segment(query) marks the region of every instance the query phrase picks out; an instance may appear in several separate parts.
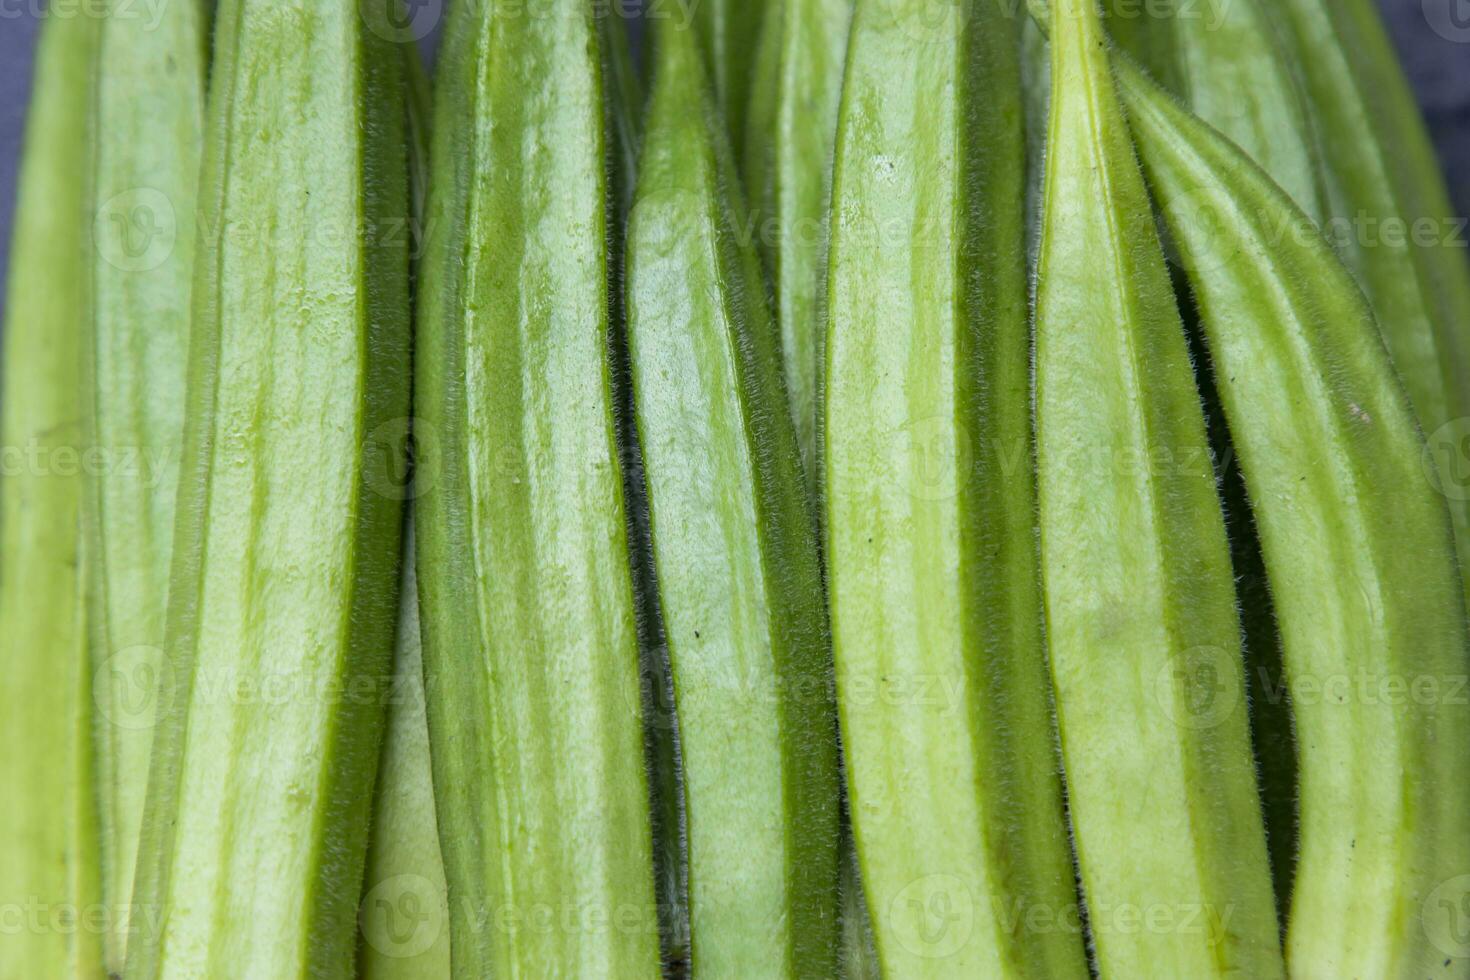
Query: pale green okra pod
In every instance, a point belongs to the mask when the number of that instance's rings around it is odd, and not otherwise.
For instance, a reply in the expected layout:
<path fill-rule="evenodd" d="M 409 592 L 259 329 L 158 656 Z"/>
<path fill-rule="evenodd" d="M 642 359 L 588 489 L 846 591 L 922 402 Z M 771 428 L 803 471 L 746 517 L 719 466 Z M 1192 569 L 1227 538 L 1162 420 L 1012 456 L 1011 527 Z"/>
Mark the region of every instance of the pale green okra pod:
<path fill-rule="evenodd" d="M 636 417 L 647 481 L 652 547 L 670 659 L 682 762 L 693 975 L 787 977 L 833 976 L 837 964 L 839 783 L 826 616 L 815 526 L 782 377 L 779 342 L 754 244 L 738 237 L 746 212 L 735 174 L 733 153 L 706 85 L 699 47 L 692 33 L 665 26 L 656 36 L 656 65 L 641 168 L 628 234 L 628 334 Z"/>
<path fill-rule="evenodd" d="M 597 23 L 596 6 L 581 0 L 548 0 L 530 17 L 520 5 L 464 0 L 451 7 L 435 88 L 435 123 L 416 351 L 416 404 L 422 488 L 415 504 L 428 714 L 441 845 L 450 895 L 452 962 L 455 976 L 652 976 L 661 964 L 648 778 L 645 767 L 636 618 L 610 347 L 620 297 L 616 293 L 618 165 L 626 160 L 615 86 L 605 70 L 620 22 Z M 569 908 L 579 915 L 555 915 L 547 928 L 532 927 L 546 911 Z"/>
<path fill-rule="evenodd" d="M 107 7 L 92 73 L 94 108 L 91 143 L 89 329 L 84 348 L 84 390 L 91 393 L 85 416 L 88 443 L 99 463 L 87 472 L 88 583 L 98 768 L 105 901 L 109 908 L 129 908 L 158 700 L 183 425 L 196 231 L 197 187 L 203 140 L 209 16 L 204 4 L 188 0 L 162 6 L 155 21 L 138 16 L 116 2 Z M 122 970 L 132 916 L 116 916 L 107 938 L 109 968 Z"/>
<path fill-rule="evenodd" d="M 1041 555 L 1049 651 L 1074 840 L 1098 967 L 1103 976 L 1282 977 L 1283 964 L 1249 735 L 1233 575 L 1198 391 L 1146 191 L 1114 85 L 1096 0 L 1053 0 L 1051 7 L 1052 90 L 1036 305 L 1036 413 Z M 1199 928 L 1130 929 L 1124 909 L 1192 910 Z"/>
<path fill-rule="evenodd" d="M 82 367 L 87 325 L 84 288 L 91 237 L 86 204 L 92 69 L 98 42 L 98 20 L 91 17 L 48 18 L 42 23 L 19 183 L 4 323 L 0 433 L 6 465 L 0 476 L 0 751 L 0 905 L 22 915 L 23 928 L 1 936 L 0 979 L 100 980 L 105 976 L 104 937 L 100 931 L 64 927 L 61 908 L 101 908 L 103 889 L 93 728 L 92 665 L 88 660 L 83 576 Z"/>
<path fill-rule="evenodd" d="M 987 0 L 937 6 L 925 0 L 857 0 L 835 162 L 825 396 L 825 527 L 838 695 L 856 847 L 885 976 L 1081 977 L 1087 974 L 1080 930 L 1012 928 L 1009 910 L 1039 908 L 1055 922 L 1076 921 L 1077 909 L 1047 691 L 1034 527 L 1024 200 L 1025 163 L 1019 21 Z M 950 911 L 969 928 L 951 928 Z"/>
<path fill-rule="evenodd" d="M 1188 270 L 1211 354 L 1216 382 L 1245 476 L 1279 621 L 1299 754 L 1299 854 L 1287 921 L 1286 957 L 1292 976 L 1464 977 L 1470 969 L 1458 956 L 1450 907 L 1470 893 L 1469 708 L 1457 695 L 1470 671 L 1465 618 L 1446 506 L 1423 476 L 1424 446 L 1407 396 L 1382 344 L 1373 315 L 1350 274 L 1306 215 L 1232 143 L 1175 104 L 1125 60 L 1118 69 L 1144 165 Z"/>
<path fill-rule="evenodd" d="M 397 432 L 408 416 L 409 197 L 401 56 L 393 42 L 373 31 L 373 9 L 348 0 L 226 0 L 219 5 L 200 194 L 184 439 L 160 697 L 133 903 L 156 914 L 162 928 L 132 936 L 125 971 L 130 980 L 232 975 L 244 964 L 259 975 L 347 977 L 353 969 L 358 907 L 394 632 L 401 539 L 401 493 L 384 476 L 400 466 Z"/>

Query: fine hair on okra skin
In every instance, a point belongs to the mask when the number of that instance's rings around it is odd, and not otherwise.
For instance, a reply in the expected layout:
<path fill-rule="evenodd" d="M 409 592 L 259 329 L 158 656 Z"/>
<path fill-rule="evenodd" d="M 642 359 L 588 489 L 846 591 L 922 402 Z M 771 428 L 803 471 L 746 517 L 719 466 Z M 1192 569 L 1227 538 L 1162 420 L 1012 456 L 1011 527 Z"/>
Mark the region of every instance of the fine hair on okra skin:
<path fill-rule="evenodd" d="M 1451 694 L 1470 669 L 1465 620 L 1446 505 L 1423 474 L 1426 447 L 1365 298 L 1321 232 L 1278 185 L 1234 144 L 1170 100 L 1132 63 L 1119 59 L 1119 75 L 1144 167 L 1180 251 L 1195 295 L 1225 414 L 1240 459 L 1280 630 L 1285 683 L 1305 693 L 1312 678 L 1357 677 L 1349 696 L 1295 699 L 1292 710 L 1298 745 L 1297 858 L 1287 914 L 1286 956 L 1293 973 L 1325 970 L 1335 975 L 1411 975 L 1447 969 L 1433 926 L 1446 885 L 1470 873 L 1470 812 L 1460 791 L 1468 771 L 1462 746 L 1470 743 L 1470 708 Z M 1439 695 L 1408 697 L 1409 681 Z M 1391 696 L 1393 682 L 1405 685 L 1405 697 Z"/>
<path fill-rule="evenodd" d="M 836 676 L 855 844 L 882 971 L 892 976 L 1086 976 L 1084 949 L 1079 931 L 1009 929 L 1000 910 L 1027 907 L 1074 919 L 1077 907 L 1047 688 L 1035 539 L 1036 485 L 1026 461 L 1031 455 L 1020 23 L 990 3 L 934 6 L 922 0 L 859 0 L 854 12 L 834 165 L 821 482 Z M 930 910 L 952 909 L 970 928 L 937 929 Z M 1019 452 L 1014 469 L 989 447 Z M 943 690 L 939 701 L 915 692 Z"/>
<path fill-rule="evenodd" d="M 416 418 L 435 438 L 421 444 L 420 464 L 436 481 L 415 503 L 427 708 L 441 844 L 450 896 L 451 961 L 456 975 L 648 976 L 658 972 L 661 952 L 648 777 L 645 764 L 637 614 L 618 438 L 620 425 L 609 345 L 619 299 L 613 243 L 622 195 L 616 181 L 626 147 L 618 127 L 633 115 L 613 104 L 630 91 L 604 69 L 625 26 L 581 0 L 548 0 L 530 17 L 522 5 L 462 1 L 450 7 L 437 72 L 425 249 L 420 268 L 415 376 Z M 525 915 L 569 905 L 599 915 L 602 929 L 557 917 L 549 928 L 502 932 L 485 926 L 486 916 Z"/>
<path fill-rule="evenodd" d="M 1439 1 L 1201 0 L 32 0 L 0 33 L 31 79 L 18 171 L 0 330 L 0 980 L 643 978 L 845 980 L 1198 978 L 1470 980 L 1470 253 L 1453 198 L 1465 34 Z M 12 113 L 0 112 L 0 185 L 8 176 Z"/>
<path fill-rule="evenodd" d="M 161 913 L 163 928 L 142 931 L 128 944 L 128 980 L 227 975 L 244 963 L 260 975 L 345 977 L 350 973 L 383 715 L 382 701 L 361 691 L 388 676 L 397 613 L 402 497 L 383 485 L 383 473 L 402 467 L 391 432 L 409 413 L 409 253 L 406 238 L 381 233 L 409 221 L 408 157 L 401 53 L 372 29 L 359 3 L 227 0 L 216 11 L 210 102 L 206 117 L 180 486 L 165 643 L 168 685 L 155 731 L 133 902 Z M 290 680 L 292 696 L 224 696 L 221 691 L 258 689 L 280 677 Z"/>
<path fill-rule="evenodd" d="M 1240 625 L 1227 537 L 1184 329 L 1117 90 L 1096 0 L 1052 0 L 1050 22 L 1052 88 L 1036 298 L 1035 400 L 1042 578 L 1050 662 L 1078 868 L 1100 972 L 1122 976 L 1285 976 L 1248 724 Z M 1160 929 L 1132 935 L 1110 910 L 1125 907 L 1198 908 L 1205 921 L 1201 929 Z"/>

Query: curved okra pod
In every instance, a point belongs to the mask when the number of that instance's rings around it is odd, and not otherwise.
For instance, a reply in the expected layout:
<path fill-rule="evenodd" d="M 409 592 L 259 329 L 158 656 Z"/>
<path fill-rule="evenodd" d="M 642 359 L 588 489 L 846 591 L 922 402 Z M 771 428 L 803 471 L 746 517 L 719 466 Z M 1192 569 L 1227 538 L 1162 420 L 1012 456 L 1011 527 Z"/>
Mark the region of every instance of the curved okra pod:
<path fill-rule="evenodd" d="M 836 669 L 855 840 L 884 974 L 893 976 L 1082 977 L 1085 966 L 1078 916 L 1047 693 L 1034 531 L 1024 199 L 1025 161 L 1020 64 L 1020 22 L 994 3 L 933 6 L 928 0 L 857 0 L 834 173 L 825 413 L 826 536 Z M 1007 918 L 1018 910 L 1040 910 L 1057 929 L 1029 930 Z M 950 929 L 949 915 L 962 916 L 971 927 Z"/>
<path fill-rule="evenodd" d="M 779 345 L 753 244 L 738 239 L 745 206 L 736 188 L 733 154 L 707 91 L 698 45 L 690 32 L 666 28 L 657 35 L 653 93 L 628 239 L 628 332 L 637 425 L 646 473 L 653 555 L 672 671 L 683 771 L 692 970 L 695 975 L 805 978 L 834 975 L 837 964 L 839 780 L 828 654 L 828 633 L 815 529 L 782 380 Z"/>
<path fill-rule="evenodd" d="M 343 977 L 351 973 L 360 887 L 397 602 L 402 502 L 384 475 L 399 464 L 387 438 L 408 414 L 409 268 L 403 83 L 398 49 L 371 29 L 371 9 L 346 0 L 227 0 L 219 6 L 202 175 L 184 437 L 160 704 L 134 893 L 135 906 L 162 915 L 163 929 L 131 937 L 127 965 L 128 980 L 229 975 L 246 963 L 260 975 Z"/>
<path fill-rule="evenodd" d="M 551 0 L 530 17 L 517 5 L 467 1 L 453 6 L 438 71 L 426 253 L 423 260 L 416 359 L 421 489 L 416 505 L 428 706 L 437 805 L 451 905 L 452 960 L 456 976 L 648 976 L 658 972 L 660 957 L 648 790 L 641 725 L 638 648 L 609 350 L 614 308 L 615 193 L 608 172 L 617 147 L 608 109 L 600 25 L 586 0 Z M 543 927 L 531 917 L 566 908 Z"/>
<path fill-rule="evenodd" d="M 1042 573 L 1059 728 L 1077 856 L 1100 971 L 1115 976 L 1282 976 L 1283 968 L 1248 730 L 1234 581 L 1198 393 L 1148 199 L 1114 87 L 1095 0 L 1053 0 L 1051 25 L 1053 89 L 1037 299 L 1036 398 Z M 1187 914 L 1196 928 L 1129 929 L 1123 908 L 1166 910 L 1174 923 Z"/>
<path fill-rule="evenodd" d="M 1179 96 L 1196 114 L 1239 144 L 1250 157 L 1262 165 L 1308 215 L 1321 224 L 1327 214 L 1327 174 L 1319 155 L 1303 92 L 1269 0 L 1152 0 L 1145 6 L 1133 0 L 1103 0 L 1108 30 L 1115 42 L 1145 65 L 1156 81 Z M 1049 16 L 1047 0 L 1028 0 L 1033 22 L 1045 27 Z"/>
<path fill-rule="evenodd" d="M 158 670 L 162 657 L 179 461 L 182 446 L 199 169 L 203 140 L 208 13 L 201 2 L 164 4 L 155 23 L 113 4 L 101 20 L 94 80 L 90 325 L 84 357 L 88 444 L 106 464 L 89 469 L 87 481 L 89 626 L 101 717 L 96 727 L 105 901 L 109 907 L 126 908 L 130 903 L 152 742 Z M 120 916 L 108 934 L 108 962 L 115 973 L 122 970 L 129 923 Z"/>
<path fill-rule="evenodd" d="M 25 924 L 0 936 L 0 979 L 101 980 L 106 974 L 102 936 L 96 928 L 68 928 L 61 909 L 97 909 L 104 893 L 99 861 L 92 666 L 88 661 L 83 593 L 81 520 L 84 490 L 78 463 L 83 439 L 82 359 L 87 318 L 82 287 L 90 268 L 86 198 L 92 80 L 99 20 L 90 16 L 49 17 L 42 22 L 20 177 L 3 336 L 3 403 L 0 407 L 0 449 L 7 459 L 0 485 L 0 739 L 0 905 Z M 110 916 L 126 910 L 102 908 Z"/>
<path fill-rule="evenodd" d="M 761 39 L 744 149 L 744 172 L 751 203 L 751 222 L 772 280 L 788 391 L 800 450 L 810 486 L 814 491 L 818 476 L 817 456 L 820 377 L 824 348 L 822 302 L 825 289 L 832 164 L 853 0 L 772 0 Z"/>
<path fill-rule="evenodd" d="M 1162 20 L 1165 42 L 1172 57 L 1175 89 L 1194 113 L 1238 144 L 1248 156 L 1258 162 L 1311 218 L 1320 224 L 1326 217 L 1325 180 L 1301 89 L 1272 16 L 1265 6 L 1278 0 L 1173 0 L 1173 7 Z"/>
<path fill-rule="evenodd" d="M 1470 273 L 1463 225 L 1456 218 L 1432 144 L 1374 4 L 1366 0 L 1278 0 L 1270 6 L 1284 26 L 1294 61 L 1303 80 L 1328 176 L 1332 208 L 1328 235 L 1360 280 L 1428 440 L 1440 490 L 1450 502 L 1463 576 L 1470 592 L 1470 486 L 1465 479 L 1465 439 L 1470 430 Z"/>
<path fill-rule="evenodd" d="M 1444 901 L 1461 902 L 1470 892 L 1469 708 L 1455 695 L 1470 670 L 1465 619 L 1447 510 L 1423 474 L 1423 440 L 1360 289 L 1317 229 L 1237 147 L 1182 109 L 1124 59 L 1118 69 L 1144 167 L 1184 259 L 1199 304 L 1219 389 L 1246 479 L 1280 625 L 1299 750 L 1299 863 L 1288 916 L 1287 957 L 1293 976 L 1467 976 L 1466 960 L 1452 962 Z"/>

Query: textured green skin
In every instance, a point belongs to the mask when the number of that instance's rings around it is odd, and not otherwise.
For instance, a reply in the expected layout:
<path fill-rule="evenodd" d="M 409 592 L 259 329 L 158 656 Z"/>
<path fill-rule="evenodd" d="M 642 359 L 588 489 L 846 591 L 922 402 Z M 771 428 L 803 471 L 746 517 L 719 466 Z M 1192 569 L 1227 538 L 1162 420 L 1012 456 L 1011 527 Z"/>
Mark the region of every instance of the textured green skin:
<path fill-rule="evenodd" d="M 620 222 L 625 219 L 634 191 L 634 180 L 637 170 L 641 115 L 644 108 L 644 95 L 641 76 L 633 57 L 628 31 L 622 22 L 603 16 L 598 23 L 602 55 L 603 86 L 606 93 L 605 114 L 613 146 L 612 179 Z M 618 262 L 622 257 L 621 242 L 615 240 L 611 250 Z"/>
<path fill-rule="evenodd" d="M 375 795 L 373 821 L 365 870 L 361 911 L 363 941 L 359 946 L 358 975 L 365 980 L 432 980 L 451 976 L 447 889 L 438 835 L 424 689 L 422 645 L 411 525 L 405 539 L 401 598 L 392 693 L 389 703 Z M 410 165 L 414 221 L 421 224 L 427 186 L 431 92 L 417 49 L 403 46 L 408 98 Z"/>
<path fill-rule="evenodd" d="M 92 673 L 86 650 L 80 524 L 84 484 L 74 456 L 69 463 L 57 451 L 78 453 L 83 443 L 81 387 L 87 230 L 85 199 L 91 71 L 100 23 L 92 17 L 48 17 L 42 25 L 19 189 L 6 307 L 0 435 L 7 462 L 0 484 L 0 738 L 0 905 L 19 915 L 22 928 L 0 936 L 0 979 L 103 978 L 103 931 L 60 919 L 59 905 L 86 907 L 102 901 L 94 785 Z"/>
<path fill-rule="evenodd" d="M 647 495 L 635 416 L 626 330 L 626 304 L 624 300 L 612 305 L 611 354 L 617 437 L 623 469 L 644 698 L 646 759 L 650 780 L 656 888 L 661 945 L 665 972 L 687 971 L 689 955 L 688 882 L 684 835 L 684 802 L 671 674 L 650 539 Z M 616 205 L 616 226 L 621 234 L 633 199 L 644 107 L 643 84 L 652 58 L 643 58 L 644 72 L 634 63 L 628 32 L 612 17 L 600 20 L 607 119 L 614 146 L 610 170 Z M 615 282 L 624 282 L 625 239 L 618 233 L 609 248 Z"/>
<path fill-rule="evenodd" d="M 164 635 L 178 470 L 182 444 L 199 167 L 203 141 L 208 14 L 202 2 L 165 4 L 156 22 L 127 12 L 103 19 L 94 75 L 94 139 L 91 211 L 94 236 L 85 389 L 94 393 L 87 415 L 88 445 L 104 452 L 107 462 L 87 473 L 89 623 L 100 717 L 96 728 L 105 902 L 117 908 L 129 904 L 146 791 Z M 121 973 L 128 936 L 120 929 L 108 934 L 109 969 Z"/>
<path fill-rule="evenodd" d="M 774 293 L 774 311 L 780 331 L 785 383 L 807 481 L 813 499 L 818 499 L 820 424 L 828 234 L 830 227 L 831 172 L 853 0 L 775 0 L 767 9 L 756 56 L 750 109 L 746 125 L 743 166 L 752 209 L 748 225 L 762 251 Z M 850 832 L 841 837 L 842 975 L 857 980 L 873 974 L 877 967 L 870 917 L 867 913 Z"/>
<path fill-rule="evenodd" d="M 1281 42 L 1258 0 L 1195 0 L 1164 9 L 1165 16 L 1152 18 L 1147 38 L 1124 35 L 1124 40 L 1145 45 L 1139 53 L 1156 79 L 1171 79 L 1176 92 L 1187 92 L 1193 110 L 1215 121 L 1256 160 L 1265 161 L 1274 178 L 1293 193 L 1299 204 L 1317 221 L 1322 217 L 1324 180 L 1300 92 L 1284 58 Z M 1250 719 L 1279 914 L 1284 916 L 1296 854 L 1296 761 L 1289 697 L 1266 702 L 1256 699 L 1283 681 L 1278 630 L 1240 473 L 1227 471 L 1222 489 L 1245 636 L 1245 653 L 1252 709 Z M 1038 16 L 1028 20 L 1028 53 L 1035 78 L 1046 75 L 1031 47 L 1045 49 Z M 1218 405 L 1214 419 L 1220 435 L 1212 445 L 1223 460 L 1236 458 Z M 1195 343 L 1200 344 L 1197 314 L 1187 300 L 1182 310 Z M 1037 85 L 1033 116 L 1042 111 L 1045 101 Z M 1033 146 L 1033 162 L 1045 159 L 1042 146 Z M 1039 187 L 1040 179 L 1034 175 L 1027 187 Z M 1043 5 L 1033 2 L 1032 12 L 1039 13 Z"/>
<path fill-rule="evenodd" d="M 849 820 L 844 826 L 839 844 L 841 865 L 839 889 L 841 903 L 842 927 L 839 969 L 838 976 L 844 980 L 881 980 L 882 975 L 872 920 L 866 904 L 855 842 Z"/>
<path fill-rule="evenodd" d="M 1027 243 L 1030 271 L 1034 280 L 1035 263 L 1040 240 L 1041 209 L 1045 178 L 1046 134 L 1050 112 L 1050 54 L 1046 35 L 1035 17 L 1030 17 L 1022 26 L 1022 82 L 1025 105 L 1027 159 L 1026 186 Z"/>
<path fill-rule="evenodd" d="M 1047 696 L 1034 534 L 1023 199 L 1025 155 L 1017 21 L 991 2 L 936 8 L 925 0 L 859 0 L 855 14 L 835 167 L 827 362 L 825 471 L 827 552 L 839 702 L 855 837 L 883 971 L 892 977 L 1085 977 L 1086 973 Z M 1056 928 L 1029 931 L 1006 918 L 1039 909 Z"/>
<path fill-rule="evenodd" d="M 1103 0 L 1107 29 L 1118 45 L 1141 62 L 1158 82 L 1183 99 L 1195 113 L 1236 142 L 1252 159 L 1257 160 L 1312 218 L 1320 223 L 1327 213 L 1327 177 L 1307 113 L 1304 92 L 1292 68 L 1286 46 L 1271 11 L 1275 0 L 1151 0 L 1145 5 L 1133 0 Z M 1050 15 L 1047 0 L 1027 0 L 1034 21 L 1045 25 Z"/>
<path fill-rule="evenodd" d="M 766 15 L 758 56 L 744 151 L 744 169 L 752 207 L 750 220 L 773 284 L 787 387 L 802 458 L 813 492 L 818 476 L 817 448 L 824 333 L 822 310 L 826 280 L 827 235 L 830 226 L 831 172 L 853 0 L 775 0 Z"/>
<path fill-rule="evenodd" d="M 1285 48 L 1263 4 L 1279 0 L 1194 0 L 1186 5 L 1174 0 L 1174 9 L 1160 23 L 1166 58 L 1173 58 L 1172 68 L 1158 73 L 1162 79 L 1173 79 L 1173 87 L 1197 115 L 1225 134 L 1262 165 L 1312 219 L 1320 223 L 1325 215 L 1324 180 L 1302 93 L 1285 53 Z"/>
<path fill-rule="evenodd" d="M 1353 223 L 1363 216 L 1375 223 L 1362 234 L 1353 231 L 1342 254 L 1363 286 L 1430 445 L 1443 485 L 1451 489 L 1451 505 L 1461 565 L 1470 591 L 1470 492 L 1463 436 L 1470 413 L 1470 271 L 1462 232 L 1455 237 L 1454 209 L 1421 116 L 1374 5 L 1366 0 L 1281 0 L 1271 7 L 1284 24 L 1306 92 L 1329 178 L 1333 219 Z M 1432 221 L 1432 241 L 1415 242 L 1414 222 Z M 1387 221 L 1401 221 L 1406 232 L 1399 238 L 1382 231 Z M 1336 227 L 1329 237 L 1342 244 Z"/>
<path fill-rule="evenodd" d="M 1446 506 L 1421 477 L 1424 446 L 1406 396 L 1383 348 L 1372 314 L 1349 273 L 1309 220 L 1237 148 L 1176 105 L 1128 64 L 1119 66 L 1140 152 L 1185 260 L 1198 298 L 1224 405 L 1251 496 L 1284 643 L 1289 682 L 1338 677 L 1434 679 L 1446 693 L 1470 670 L 1462 603 Z M 1438 884 L 1470 872 L 1470 708 L 1454 700 L 1396 703 L 1355 682 L 1347 699 L 1297 698 L 1294 705 L 1300 756 L 1300 863 L 1288 920 L 1287 956 L 1294 976 L 1442 977 L 1470 975 L 1470 961 L 1449 961 L 1426 932 L 1424 918 L 1443 914 L 1428 901 Z M 1226 220 L 1199 222 L 1196 205 L 1207 205 Z M 1191 207 L 1169 207 L 1183 194 Z"/>
<path fill-rule="evenodd" d="M 426 714 L 417 588 L 413 568 L 412 531 L 407 534 L 394 679 L 375 794 L 374 819 L 363 884 L 363 941 L 359 948 L 358 976 L 364 980 L 433 980 L 452 976 L 447 884 L 440 851 L 433 791 L 430 744 Z"/>
<path fill-rule="evenodd" d="M 427 207 L 427 194 L 430 172 L 431 127 L 433 112 L 433 97 L 431 81 L 417 48 L 411 44 L 403 45 L 405 84 L 407 95 L 407 126 L 409 153 L 410 197 L 410 212 L 416 229 L 415 244 L 419 245 Z M 421 261 L 421 249 L 416 249 L 412 257 L 414 282 L 417 287 Z"/>
<path fill-rule="evenodd" d="M 628 333 L 636 416 L 646 475 L 655 566 L 671 663 L 683 766 L 692 968 L 694 976 L 834 977 L 837 963 L 839 782 L 825 607 L 815 528 L 782 379 L 779 343 L 754 245 L 738 238 L 744 212 L 731 151 L 717 113 L 699 80 L 704 70 L 700 50 L 688 33 L 667 29 L 658 35 L 654 84 L 628 237 Z"/>
<path fill-rule="evenodd" d="M 1232 569 L 1197 390 L 1147 196 L 1113 84 L 1096 0 L 1056 0 L 1052 7 L 1052 101 L 1037 298 L 1036 399 L 1042 568 L 1052 670 L 1076 849 L 1101 974 L 1119 977 L 1282 976 L 1283 968 L 1248 730 Z M 1193 928 L 1146 928 L 1132 933 L 1118 910 L 1129 907 L 1197 913 Z"/>
<path fill-rule="evenodd" d="M 220 5 L 205 149 L 185 435 L 167 630 L 168 659 L 143 828 L 134 901 L 168 916 L 160 936 L 134 936 L 127 955 L 129 979 L 234 975 L 341 977 L 350 973 L 385 690 L 390 675 L 401 531 L 401 503 L 382 480 L 402 464 L 380 445 L 383 427 L 407 415 L 408 299 L 408 198 L 400 58 L 393 46 L 369 32 L 356 2 L 234 0 Z"/>
<path fill-rule="evenodd" d="M 745 146 L 746 121 L 763 25 L 770 0 L 694 0 L 694 28 L 698 31 L 703 48 L 708 76 L 732 146 Z M 674 30 L 684 30 L 684 25 L 674 20 Z"/>
<path fill-rule="evenodd" d="M 464 3 L 452 7 L 436 85 L 436 121 L 416 371 L 423 471 L 433 483 L 417 501 L 428 708 L 441 839 L 450 891 L 453 970 L 458 977 L 656 976 L 660 954 L 640 706 L 639 657 L 609 362 L 614 198 L 607 167 L 617 148 L 607 118 L 598 26 L 583 0 L 555 0 L 531 18 L 514 6 Z"/>
<path fill-rule="evenodd" d="M 1132 0 L 1098 0 L 1107 32 L 1113 41 L 1140 60 L 1163 85 L 1178 90 L 1184 79 L 1184 71 L 1177 55 L 1172 21 L 1181 0 L 1147 0 L 1146 4 Z M 1034 14 L 1039 11 L 1039 22 L 1045 26 L 1050 24 L 1049 0 L 1026 0 Z M 1182 0 L 1195 3 L 1191 10 L 1202 10 L 1209 0 Z"/>

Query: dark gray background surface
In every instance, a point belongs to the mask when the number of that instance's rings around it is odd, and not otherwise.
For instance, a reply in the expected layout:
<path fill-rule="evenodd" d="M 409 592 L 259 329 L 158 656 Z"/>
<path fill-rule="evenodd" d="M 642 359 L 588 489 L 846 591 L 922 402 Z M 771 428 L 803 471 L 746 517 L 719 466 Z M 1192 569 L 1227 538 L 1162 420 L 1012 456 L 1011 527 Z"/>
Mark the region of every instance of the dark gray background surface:
<path fill-rule="evenodd" d="M 1470 0 L 1380 0 L 1391 30 L 1433 132 L 1460 214 L 1470 216 Z M 30 83 L 32 53 L 40 11 L 44 9 L 44 0 L 0 0 L 0 111 L 0 283 L 7 272 L 17 164 Z M 440 9 L 436 0 L 420 0 L 409 5 L 412 10 Z M 0 322 L 3 322 L 3 292 L 0 292 Z M 426 50 L 432 47 L 433 36 L 425 38 Z"/>

